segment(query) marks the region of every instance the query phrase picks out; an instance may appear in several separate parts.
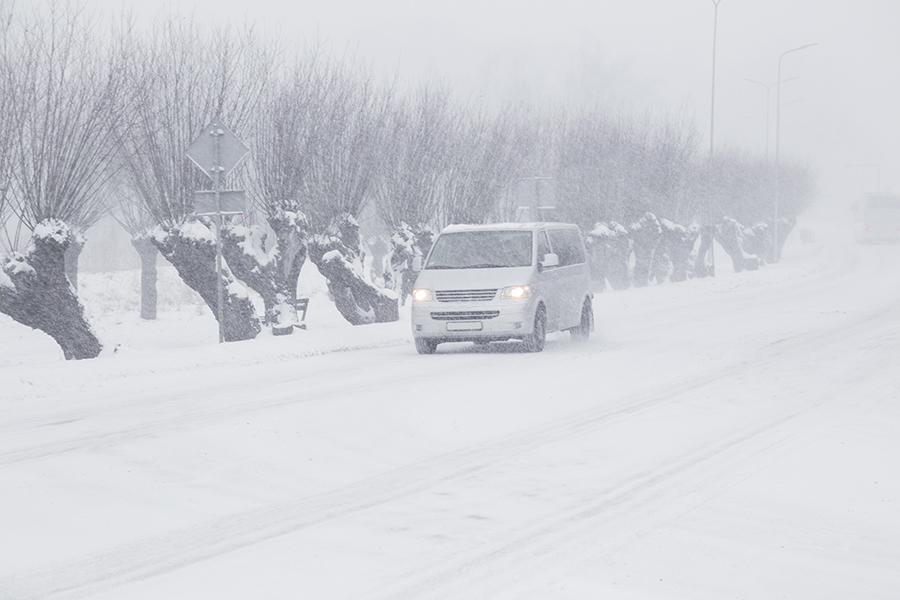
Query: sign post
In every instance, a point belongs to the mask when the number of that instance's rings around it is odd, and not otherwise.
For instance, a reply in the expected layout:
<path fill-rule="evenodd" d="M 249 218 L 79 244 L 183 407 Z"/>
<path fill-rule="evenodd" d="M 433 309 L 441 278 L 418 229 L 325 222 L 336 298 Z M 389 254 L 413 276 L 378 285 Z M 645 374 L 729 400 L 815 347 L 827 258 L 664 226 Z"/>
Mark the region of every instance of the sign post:
<path fill-rule="evenodd" d="M 221 190 L 221 183 L 225 176 L 250 150 L 217 118 L 205 128 L 203 132 L 189 147 L 185 153 L 203 172 L 213 180 L 214 186 L 212 207 L 208 201 L 209 192 L 195 192 L 195 210 L 200 203 L 200 211 L 194 211 L 198 215 L 214 215 L 216 226 L 216 263 L 217 285 L 217 318 L 219 326 L 219 343 L 224 342 L 224 289 L 222 277 L 222 246 L 221 237 L 222 217 L 226 214 L 239 214 L 243 212 L 244 194 L 239 190 Z M 227 200 L 229 210 L 223 212 L 223 199 Z"/>

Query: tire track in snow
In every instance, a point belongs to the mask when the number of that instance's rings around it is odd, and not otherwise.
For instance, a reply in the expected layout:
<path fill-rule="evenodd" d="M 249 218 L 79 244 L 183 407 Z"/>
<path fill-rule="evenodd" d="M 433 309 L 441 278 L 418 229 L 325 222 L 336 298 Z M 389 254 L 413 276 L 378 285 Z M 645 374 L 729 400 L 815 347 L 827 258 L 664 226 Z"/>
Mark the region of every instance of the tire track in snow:
<path fill-rule="evenodd" d="M 6 420 L 0 424 L 0 440 L 20 436 L 24 442 L 3 444 L 11 449 L 0 448 L 0 467 L 18 462 L 55 456 L 74 451 L 87 450 L 93 451 L 164 432 L 169 433 L 182 431 L 195 425 L 233 418 L 312 400 L 333 398 L 341 395 L 341 384 L 314 383 L 312 388 L 305 387 L 309 382 L 299 373 L 279 373 L 263 372 L 255 377 L 260 385 L 289 387 L 296 386 L 297 390 L 284 392 L 277 400 L 232 402 L 222 405 L 225 394 L 238 384 L 237 380 L 202 384 L 187 382 L 182 397 L 172 397 L 168 391 L 121 402 L 121 397 L 128 397 L 134 383 L 124 376 L 103 395 L 118 401 L 100 406 L 92 404 L 80 410 L 71 410 L 64 413 L 54 410 L 48 415 Z M 793 280 L 779 285 L 778 290 L 782 300 L 788 290 L 792 297 L 808 297 L 821 295 L 828 288 L 851 285 L 857 280 L 872 277 L 870 269 L 882 267 L 869 265 L 864 269 L 859 269 L 858 247 L 839 257 L 838 264 L 803 280 Z M 72 430 L 94 418 L 99 411 L 106 413 L 127 412 L 140 422 L 133 427 L 99 431 L 73 432 L 60 431 L 58 441 L 33 443 L 31 431 L 49 427 L 60 427 Z M 383 372 L 383 366 L 353 366 L 355 372 L 368 371 L 366 385 L 378 391 L 390 383 L 392 375 Z M 440 364 L 423 361 L 416 366 L 422 380 L 443 373 Z M 691 314 L 701 316 L 720 300 L 714 296 L 689 307 Z M 193 406 L 185 402 L 186 397 L 195 400 L 200 391 L 206 397 L 217 397 L 217 402 L 212 406 Z M 332 378 L 325 373 L 317 373 L 318 379 L 337 380 L 347 367 L 331 368 Z M 755 294 L 741 298 L 739 307 L 749 307 L 759 302 Z M 477 354 L 469 357 L 467 364 L 475 365 L 483 361 Z M 217 366 L 220 361 L 202 365 L 203 371 Z M 733 293 L 745 294 L 754 288 L 746 288 Z M 242 378 L 239 385 L 245 386 L 249 383 Z M 343 350 L 339 348 L 328 353 Z"/>
<path fill-rule="evenodd" d="M 155 538 L 143 540 L 82 559 L 21 573 L 0 581 L 0 596 L 25 600 L 50 597 L 79 598 L 175 570 L 197 562 L 393 502 L 488 469 L 497 463 L 596 431 L 652 409 L 689 400 L 728 382 L 748 368 L 765 370 L 789 355 L 807 355 L 835 338 L 852 334 L 869 338 L 883 328 L 882 322 L 895 320 L 897 309 L 889 309 L 855 318 L 851 327 L 811 333 L 770 347 L 760 360 L 732 365 L 697 378 L 631 396 L 617 404 L 579 412 L 553 422 L 404 467 L 323 494 L 236 514 Z M 590 506 L 573 506 L 563 518 L 544 522 L 502 546 L 489 550 L 474 562 L 464 556 L 456 565 L 412 584 L 412 591 L 435 585 L 448 585 L 485 564 L 508 564 L 539 557 L 541 544 L 552 548 L 557 530 L 566 534 L 618 508 L 625 516 L 655 495 L 664 504 L 679 484 L 686 487 L 680 498 L 690 499 L 716 479 L 716 475 L 744 465 L 752 465 L 792 439 L 778 432 L 779 425 L 802 417 L 806 412 L 782 414 L 770 422 L 710 444 L 660 467 L 638 475 L 620 489 L 611 490 Z M 628 519 L 606 523 L 618 537 L 628 534 Z M 702 475 L 703 468 L 714 475 Z"/>
<path fill-rule="evenodd" d="M 186 430 L 192 427 L 302 403 L 332 399 L 346 394 L 346 384 L 341 377 L 349 368 L 345 365 L 316 373 L 316 380 L 311 381 L 296 372 L 273 374 L 267 370 L 250 381 L 242 374 L 239 382 L 231 380 L 207 382 L 181 391 L 178 396 L 173 396 L 171 390 L 155 391 L 134 401 L 121 402 L 113 406 L 87 406 L 80 410 L 35 417 L 4 424 L 0 430 L 0 437 L 11 439 L 15 433 L 24 440 L 18 445 L 7 442 L 8 449 L 0 449 L 0 467 L 18 462 L 50 457 L 74 451 L 96 450 L 164 432 L 171 433 Z M 32 431 L 49 427 L 70 426 L 91 420 L 101 410 L 128 414 L 131 421 L 138 421 L 134 426 L 100 431 L 99 423 L 93 431 L 61 433 L 62 439 L 51 442 L 32 443 Z M 365 388 L 373 391 L 386 389 L 396 382 L 396 374 L 385 370 L 383 365 L 362 358 L 352 367 L 355 375 L 364 374 Z M 254 384 L 283 388 L 284 392 L 273 394 L 263 400 L 247 400 L 245 393 L 234 399 L 230 394 L 238 384 L 244 389 Z M 436 376 L 444 371 L 440 363 L 432 362 L 417 372 L 416 377 L 425 378 Z M 215 399 L 197 403 L 198 388 L 204 398 Z"/>
<path fill-rule="evenodd" d="M 318 381 L 308 382 L 302 373 L 273 373 L 266 369 L 254 379 L 261 385 L 294 388 L 266 401 L 243 401 L 223 403 L 228 394 L 238 382 L 234 380 L 187 384 L 180 397 L 172 397 L 169 391 L 153 393 L 123 402 L 118 399 L 128 396 L 125 388 L 108 390 L 104 397 L 115 398 L 116 402 L 98 406 L 93 403 L 81 409 L 61 413 L 56 409 L 50 415 L 7 420 L 0 424 L 0 440 L 19 436 L 24 440 L 18 444 L 6 442 L 7 450 L 0 446 L 0 467 L 24 461 L 51 457 L 74 451 L 89 450 L 94 451 L 165 432 L 170 433 L 182 431 L 196 425 L 229 419 L 300 403 L 342 396 L 343 384 L 330 383 L 340 377 L 347 367 L 335 367 L 324 373 L 317 373 Z M 872 276 L 868 269 L 859 270 L 858 248 L 854 250 L 833 268 L 817 273 L 810 280 L 792 281 L 777 287 L 782 298 L 788 289 L 792 297 L 812 297 L 820 295 L 828 288 L 851 285 L 853 281 Z M 61 439 L 51 442 L 33 443 L 31 431 L 49 427 L 59 427 L 72 430 L 94 418 L 99 411 L 110 413 L 127 412 L 138 424 L 132 427 L 98 431 L 99 427 L 87 432 L 58 432 Z M 367 372 L 365 384 L 368 389 L 381 390 L 392 383 L 394 375 L 385 371 L 381 365 L 367 365 L 361 361 L 353 366 L 354 373 Z M 442 364 L 424 360 L 417 364 L 417 378 L 424 380 L 444 372 Z M 691 314 L 702 315 L 720 299 L 712 296 L 690 308 Z M 201 391 L 204 396 L 217 398 L 211 406 L 196 406 L 185 402 L 187 397 L 194 401 Z M 742 299 L 738 307 L 748 307 L 758 303 L 758 298 L 752 294 Z M 477 366 L 484 361 L 479 355 L 468 355 L 466 365 Z M 117 387 L 134 385 L 123 376 Z M 239 384 L 246 387 L 249 383 L 242 377 Z M 215 367 L 216 363 L 202 366 L 204 370 Z M 466 355 L 456 354 L 458 361 Z"/>
<path fill-rule="evenodd" d="M 576 570 L 570 563 L 588 563 L 605 557 L 646 533 L 685 514 L 727 489 L 758 472 L 776 460 L 826 432 L 844 420 L 862 412 L 878 401 L 870 398 L 838 405 L 850 388 L 894 367 L 886 362 L 873 366 L 815 405 L 756 424 L 726 438 L 709 443 L 605 489 L 589 502 L 573 504 L 555 515 L 508 534 L 501 539 L 442 562 L 437 568 L 409 572 L 385 593 L 370 596 L 379 600 L 415 598 L 423 600 L 461 597 L 506 598 L 541 597 L 534 594 L 536 581 L 543 584 L 564 580 L 567 572 Z M 562 549 L 568 560 L 558 560 Z"/>

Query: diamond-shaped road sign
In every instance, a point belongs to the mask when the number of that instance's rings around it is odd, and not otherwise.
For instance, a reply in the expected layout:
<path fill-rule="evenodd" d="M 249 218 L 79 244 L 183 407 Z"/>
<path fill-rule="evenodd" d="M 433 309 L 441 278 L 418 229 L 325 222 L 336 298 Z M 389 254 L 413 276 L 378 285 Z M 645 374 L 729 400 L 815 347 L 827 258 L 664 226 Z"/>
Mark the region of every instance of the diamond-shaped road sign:
<path fill-rule="evenodd" d="M 215 181 L 215 174 L 217 170 L 222 177 L 235 167 L 250 150 L 219 120 L 215 120 L 203 129 L 202 133 L 188 148 L 185 153 L 208 176 Z"/>

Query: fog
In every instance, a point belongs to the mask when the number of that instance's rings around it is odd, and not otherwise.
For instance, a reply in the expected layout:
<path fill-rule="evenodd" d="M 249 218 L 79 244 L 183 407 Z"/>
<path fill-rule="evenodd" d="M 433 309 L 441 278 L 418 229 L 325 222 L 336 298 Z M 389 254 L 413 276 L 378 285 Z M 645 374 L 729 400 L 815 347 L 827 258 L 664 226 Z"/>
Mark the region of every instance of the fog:
<path fill-rule="evenodd" d="M 492 104 L 519 102 L 599 106 L 617 110 L 684 115 L 694 123 L 708 149 L 711 117 L 714 1 L 623 0 L 498 0 L 488 3 L 471 0 L 451 2 L 384 0 L 376 3 L 347 0 L 320 1 L 258 0 L 250 7 L 236 0 L 204 0 L 171 4 L 168 9 L 231 25 L 247 22 L 301 43 L 324 41 L 337 50 L 351 49 L 381 72 L 408 81 L 439 80 L 451 86 L 461 99 L 483 99 Z M 887 0 L 853 2 L 801 0 L 719 0 L 716 23 L 715 149 L 736 148 L 761 155 L 774 156 L 777 136 L 781 158 L 809 162 L 819 175 L 822 200 L 844 206 L 863 192 L 900 188 L 900 119 L 895 108 L 898 89 L 896 58 L 900 53 L 896 26 L 900 21 L 900 4 Z M 110 0 L 106 8 L 131 7 L 140 22 L 148 22 L 159 6 Z M 776 106 L 779 59 L 785 52 L 809 44 L 817 45 L 782 56 L 782 83 L 780 120 Z"/>

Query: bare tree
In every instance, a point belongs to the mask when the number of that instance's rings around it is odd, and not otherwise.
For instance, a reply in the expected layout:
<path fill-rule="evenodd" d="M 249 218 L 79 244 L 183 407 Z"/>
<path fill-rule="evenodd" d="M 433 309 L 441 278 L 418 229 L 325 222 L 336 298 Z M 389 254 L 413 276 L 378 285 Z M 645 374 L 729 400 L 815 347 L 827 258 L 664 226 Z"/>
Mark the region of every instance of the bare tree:
<path fill-rule="evenodd" d="M 18 80 L 20 72 L 15 63 L 18 48 L 14 37 L 13 16 L 6 3 L 0 3 L 0 250 L 11 251 L 18 248 L 18 240 L 13 239 L 6 228 L 12 213 L 9 200 L 9 189 L 15 161 L 13 157 L 13 145 L 19 120 L 18 109 Z"/>
<path fill-rule="evenodd" d="M 372 196 L 376 212 L 391 231 L 391 251 L 386 279 L 404 302 L 411 289 L 416 276 L 412 266 L 416 257 L 422 257 L 430 248 L 434 232 L 441 224 L 453 147 L 453 136 L 457 134 L 459 113 L 452 108 L 449 90 L 424 83 L 411 96 L 398 98 L 392 103 L 381 153 L 381 171 Z"/>
<path fill-rule="evenodd" d="M 132 105 L 134 125 L 121 133 L 129 187 L 158 226 L 147 237 L 175 267 L 185 282 L 199 293 L 214 314 L 218 315 L 215 239 L 208 227 L 194 217 L 193 191 L 210 188 L 210 183 L 196 166 L 186 158 L 184 152 L 209 122 L 219 117 L 238 133 L 247 125 L 274 67 L 274 49 L 261 44 L 251 28 L 238 32 L 230 29 L 207 31 L 191 20 L 170 17 L 159 20 L 136 56 L 133 73 L 140 74 L 139 97 Z M 250 298 L 231 285 L 235 279 L 230 269 L 224 269 L 225 307 L 224 336 L 228 341 L 254 338 L 260 329 Z"/>
<path fill-rule="evenodd" d="M 404 222 L 413 228 L 428 224 L 439 225 L 436 221 L 443 200 L 451 150 L 451 137 L 455 132 L 457 115 L 452 107 L 448 90 L 425 84 L 418 88 L 411 97 L 397 99 L 392 105 L 387 124 L 385 143 L 382 149 L 382 168 L 377 185 L 373 190 L 373 198 L 378 215 L 392 231 L 398 231 Z"/>
<path fill-rule="evenodd" d="M 498 216 L 501 192 L 513 185 L 526 155 L 524 140 L 528 138 L 527 131 L 521 125 L 521 113 L 510 108 L 503 109 L 497 114 L 489 115 L 476 108 L 468 108 L 457 122 L 446 185 L 446 192 L 441 212 L 444 223 L 482 223 Z"/>
<path fill-rule="evenodd" d="M 123 51 L 98 32 L 95 21 L 76 4 L 53 2 L 12 18 L 4 33 L 4 76 L 15 107 L 12 144 L 8 147 L 9 208 L 33 236 L 25 253 L 12 255 L 2 266 L 6 277 L 0 286 L 0 310 L 20 322 L 47 332 L 60 344 L 67 359 L 93 358 L 99 354 L 101 346 L 85 319 L 72 282 L 66 279 L 66 252 L 83 244 L 81 233 L 107 211 L 110 181 L 115 172 L 116 130 L 122 123 L 124 103 L 128 102 Z"/>
<path fill-rule="evenodd" d="M 327 60 L 318 47 L 303 57 L 297 57 L 283 75 L 269 85 L 252 120 L 250 142 L 252 152 L 244 180 L 256 211 L 262 214 L 275 240 L 270 244 L 267 232 L 258 227 L 228 227 L 227 234 L 230 238 L 228 261 L 238 273 L 263 299 L 267 321 L 276 335 L 292 333 L 296 319 L 297 282 L 306 258 L 310 224 L 301 206 L 309 195 L 311 163 L 310 138 L 317 134 L 319 122 L 315 117 L 324 100 L 325 88 L 321 81 L 321 63 Z M 253 249 L 239 253 L 233 250 L 238 247 Z"/>
<path fill-rule="evenodd" d="M 322 85 L 325 93 L 307 125 L 316 127 L 313 134 L 308 136 L 306 149 L 310 158 L 305 173 L 307 195 L 301 203 L 314 233 L 308 240 L 309 258 L 327 280 L 330 293 L 343 317 L 355 325 L 399 320 L 398 299 L 393 290 L 381 289 L 367 279 L 364 267 L 365 263 L 357 219 L 372 194 L 381 171 L 381 155 L 391 96 L 378 88 L 371 73 L 348 58 L 331 64 L 331 68 L 325 70 Z"/>

